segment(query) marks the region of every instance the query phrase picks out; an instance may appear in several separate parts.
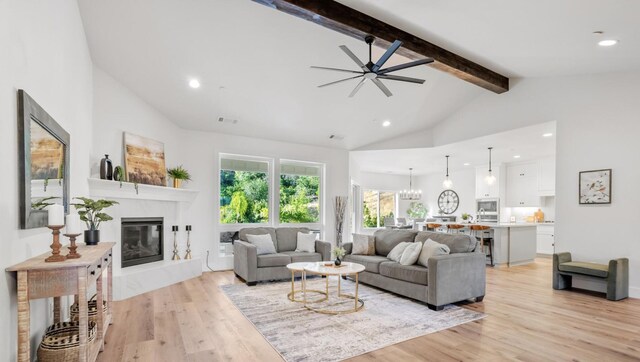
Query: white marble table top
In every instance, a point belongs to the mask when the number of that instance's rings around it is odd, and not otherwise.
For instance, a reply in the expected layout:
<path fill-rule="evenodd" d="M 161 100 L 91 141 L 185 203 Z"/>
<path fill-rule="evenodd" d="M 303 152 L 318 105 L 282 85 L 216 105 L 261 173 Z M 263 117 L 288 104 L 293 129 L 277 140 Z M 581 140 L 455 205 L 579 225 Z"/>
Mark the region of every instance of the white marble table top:
<path fill-rule="evenodd" d="M 305 267 L 309 264 L 313 264 L 314 263 L 306 262 L 294 262 L 296 263 L 291 263 L 286 266 L 289 270 L 298 271 L 303 271 Z"/>
<path fill-rule="evenodd" d="M 361 272 L 365 270 L 364 266 L 360 264 L 348 262 L 343 262 L 339 267 L 334 265 L 332 261 L 323 261 L 321 262 L 309 263 L 304 267 L 304 271 L 316 274 L 327 275 L 341 275 L 356 274 Z"/>

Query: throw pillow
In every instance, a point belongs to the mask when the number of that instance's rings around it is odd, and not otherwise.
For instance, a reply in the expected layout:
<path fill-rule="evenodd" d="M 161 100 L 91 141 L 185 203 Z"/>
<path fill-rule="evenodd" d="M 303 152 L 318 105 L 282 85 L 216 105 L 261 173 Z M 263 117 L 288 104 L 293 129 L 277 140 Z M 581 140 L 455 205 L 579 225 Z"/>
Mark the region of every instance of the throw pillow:
<path fill-rule="evenodd" d="M 256 246 L 257 250 L 257 255 L 273 254 L 277 253 L 270 234 L 258 235 L 253 235 L 247 234 L 246 236 L 249 243 Z"/>
<path fill-rule="evenodd" d="M 393 261 L 399 262 L 405 249 L 412 243 L 408 242 L 401 242 L 392 249 L 387 256 L 387 258 Z"/>
<path fill-rule="evenodd" d="M 416 263 L 421 253 L 422 247 L 422 243 L 418 242 L 413 242 L 404 250 L 400 259 L 399 263 L 402 265 L 412 265 Z"/>
<path fill-rule="evenodd" d="M 424 243 L 421 250 L 418 260 L 417 264 L 428 267 L 428 259 L 433 256 L 442 255 L 446 255 L 450 254 L 450 249 L 447 245 L 436 242 L 428 238 Z"/>
<path fill-rule="evenodd" d="M 353 246 L 351 254 L 356 255 L 375 255 L 375 237 L 372 235 L 357 234 L 353 234 Z"/>
<path fill-rule="evenodd" d="M 307 233 L 297 232 L 297 243 L 296 252 L 300 252 L 315 253 L 315 248 L 316 234 L 312 233 Z"/>

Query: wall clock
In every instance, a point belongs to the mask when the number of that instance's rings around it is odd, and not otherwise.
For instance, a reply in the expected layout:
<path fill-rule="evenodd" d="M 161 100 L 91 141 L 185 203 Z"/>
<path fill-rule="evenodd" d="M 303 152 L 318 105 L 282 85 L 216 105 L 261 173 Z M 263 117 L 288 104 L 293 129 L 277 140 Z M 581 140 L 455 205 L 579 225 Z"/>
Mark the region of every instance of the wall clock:
<path fill-rule="evenodd" d="M 448 215 L 454 213 L 457 209 L 459 205 L 459 198 L 456 192 L 452 190 L 444 190 L 440 195 L 438 199 L 438 205 L 442 213 Z"/>

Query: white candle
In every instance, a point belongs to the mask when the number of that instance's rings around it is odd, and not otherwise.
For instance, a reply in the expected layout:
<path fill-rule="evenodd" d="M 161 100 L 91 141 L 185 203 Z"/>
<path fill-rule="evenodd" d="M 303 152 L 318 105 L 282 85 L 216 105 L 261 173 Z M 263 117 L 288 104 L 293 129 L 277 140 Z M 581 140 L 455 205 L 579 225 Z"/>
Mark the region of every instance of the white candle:
<path fill-rule="evenodd" d="M 64 224 L 64 208 L 62 205 L 56 204 L 52 204 L 54 205 L 50 205 L 47 207 L 48 213 L 48 225 L 51 226 L 63 226 Z"/>
<path fill-rule="evenodd" d="M 65 233 L 68 234 L 81 234 L 82 229 L 82 222 L 79 215 L 75 212 L 72 212 L 66 216 L 66 229 Z"/>

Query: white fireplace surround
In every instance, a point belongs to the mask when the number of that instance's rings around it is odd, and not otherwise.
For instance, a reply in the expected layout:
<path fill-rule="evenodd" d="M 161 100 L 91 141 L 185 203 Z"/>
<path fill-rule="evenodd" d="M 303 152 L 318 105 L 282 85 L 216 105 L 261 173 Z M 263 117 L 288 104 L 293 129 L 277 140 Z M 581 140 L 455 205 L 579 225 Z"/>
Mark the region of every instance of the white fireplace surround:
<path fill-rule="evenodd" d="M 193 259 L 175 261 L 171 260 L 173 253 L 173 240 L 174 236 L 171 230 L 171 225 L 179 225 L 180 230 L 177 235 L 179 254 L 183 259 L 186 249 L 186 239 L 185 222 L 182 218 L 184 211 L 190 207 L 198 192 L 197 190 L 182 189 L 138 184 L 136 189 L 136 185 L 130 183 L 98 179 L 88 178 L 89 193 L 92 198 L 104 198 L 120 202 L 106 211 L 115 219 L 101 225 L 101 241 L 113 241 L 117 244 L 113 251 L 113 280 L 114 300 L 121 300 L 198 276 L 202 274 L 202 258 L 198 255 L 193 255 Z M 164 221 L 163 239 L 164 260 L 150 263 L 122 268 L 121 263 L 121 219 L 133 217 L 162 217 Z"/>

